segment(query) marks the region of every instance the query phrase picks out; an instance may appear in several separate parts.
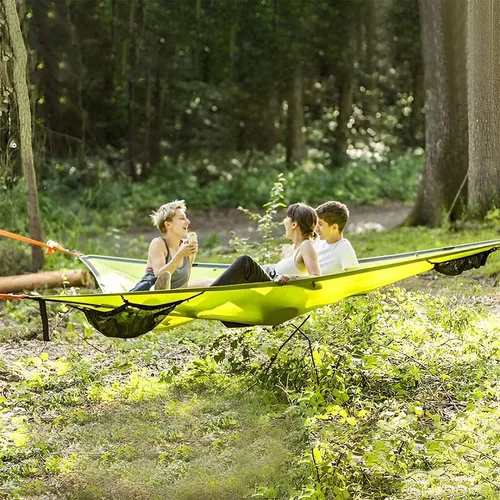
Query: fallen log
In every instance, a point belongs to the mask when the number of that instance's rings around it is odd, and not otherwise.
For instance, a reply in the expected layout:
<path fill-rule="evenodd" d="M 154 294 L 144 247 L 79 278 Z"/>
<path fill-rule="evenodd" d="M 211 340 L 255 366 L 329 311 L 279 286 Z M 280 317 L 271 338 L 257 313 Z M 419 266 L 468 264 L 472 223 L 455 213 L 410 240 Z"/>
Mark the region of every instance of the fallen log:
<path fill-rule="evenodd" d="M 25 290 L 33 290 L 41 288 L 59 288 L 64 286 L 68 287 L 79 286 L 87 287 L 91 285 L 92 281 L 91 276 L 88 270 L 68 270 L 50 271 L 12 276 L 0 277 L 0 293 L 13 293 Z"/>

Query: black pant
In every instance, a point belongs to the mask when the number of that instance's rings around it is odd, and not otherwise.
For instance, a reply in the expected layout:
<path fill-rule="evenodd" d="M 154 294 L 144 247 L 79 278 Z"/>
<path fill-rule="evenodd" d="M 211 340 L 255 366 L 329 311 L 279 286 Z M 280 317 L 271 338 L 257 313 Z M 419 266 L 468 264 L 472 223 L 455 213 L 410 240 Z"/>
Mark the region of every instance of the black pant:
<path fill-rule="evenodd" d="M 244 255 L 237 258 L 222 275 L 213 282 L 211 286 L 218 286 L 234 284 L 261 282 L 267 282 L 272 281 L 272 276 L 276 274 L 271 266 L 266 267 L 270 274 L 264 271 L 262 267 L 258 264 L 248 255 Z M 250 325 L 235 322 L 221 321 L 225 326 L 230 328 L 245 327 Z"/>
<path fill-rule="evenodd" d="M 272 281 L 274 271 L 270 265 L 266 267 L 267 272 L 254 260 L 249 255 L 244 255 L 237 258 L 222 275 L 213 282 L 211 286 L 220 286 L 224 285 Z"/>

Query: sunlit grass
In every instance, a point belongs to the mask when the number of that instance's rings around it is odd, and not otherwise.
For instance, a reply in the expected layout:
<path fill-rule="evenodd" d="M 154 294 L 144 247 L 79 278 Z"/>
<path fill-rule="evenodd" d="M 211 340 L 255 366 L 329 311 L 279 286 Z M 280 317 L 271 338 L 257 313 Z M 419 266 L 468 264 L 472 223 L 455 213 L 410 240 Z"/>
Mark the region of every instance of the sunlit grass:
<path fill-rule="evenodd" d="M 9 498 L 142 499 L 205 500 L 273 499 L 312 498 L 315 487 L 329 499 L 335 486 L 355 498 L 432 499 L 495 498 L 494 475 L 498 437 L 498 353 L 499 318 L 488 314 L 488 300 L 498 296 L 499 252 L 491 254 L 485 267 L 453 278 L 427 273 L 366 296 L 352 298 L 315 312 L 304 330 L 311 341 L 322 383 L 317 387 L 306 340 L 298 335 L 285 347 L 265 377 L 258 379 L 255 365 L 265 364 L 290 332 L 286 328 L 229 330 L 214 322 L 196 322 L 169 332 L 153 332 L 133 340 L 107 339 L 88 329 L 82 313 L 72 313 L 61 319 L 50 306 L 56 341 L 44 345 L 32 338 L 41 332 L 37 305 L 27 301 L 0 305 L 0 495 Z M 405 228 L 379 233 L 348 235 L 360 258 L 499 238 L 496 227 L 456 231 Z M 338 472 L 350 479 L 342 482 L 330 465 L 337 464 Z M 241 359 L 245 346 L 251 359 Z M 324 462 L 313 465 L 311 456 Z"/>
<path fill-rule="evenodd" d="M 55 441 L 63 458 L 72 457 L 71 470 L 63 471 L 52 484 L 62 496 L 78 499 L 115 498 L 124 499 L 150 498 L 183 500 L 192 499 L 229 499 L 247 498 L 254 492 L 256 483 L 269 482 L 286 491 L 287 469 L 298 447 L 294 439 L 297 425 L 289 420 L 273 420 L 267 416 L 269 407 L 263 403 L 258 391 L 244 395 L 233 390 L 197 391 L 186 389 L 183 394 L 171 393 L 167 390 L 162 396 L 137 402 L 127 402 L 117 395 L 117 400 L 100 405 L 88 416 L 84 414 L 62 420 L 50 430 L 44 431 L 46 441 Z"/>

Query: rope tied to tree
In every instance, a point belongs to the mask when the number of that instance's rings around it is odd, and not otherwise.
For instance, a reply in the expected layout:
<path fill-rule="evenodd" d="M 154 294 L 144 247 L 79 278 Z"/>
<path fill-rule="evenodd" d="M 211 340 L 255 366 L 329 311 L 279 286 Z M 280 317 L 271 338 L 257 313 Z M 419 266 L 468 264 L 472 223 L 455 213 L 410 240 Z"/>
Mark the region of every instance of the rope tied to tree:
<path fill-rule="evenodd" d="M 27 243 L 44 248 L 47 255 L 51 255 L 56 251 L 75 257 L 78 257 L 83 254 L 79 252 L 69 250 L 64 248 L 58 243 L 54 241 L 50 240 L 46 243 L 38 241 L 28 237 L 20 235 L 1 229 L 0 230 L 0 236 L 8 237 L 9 238 Z"/>

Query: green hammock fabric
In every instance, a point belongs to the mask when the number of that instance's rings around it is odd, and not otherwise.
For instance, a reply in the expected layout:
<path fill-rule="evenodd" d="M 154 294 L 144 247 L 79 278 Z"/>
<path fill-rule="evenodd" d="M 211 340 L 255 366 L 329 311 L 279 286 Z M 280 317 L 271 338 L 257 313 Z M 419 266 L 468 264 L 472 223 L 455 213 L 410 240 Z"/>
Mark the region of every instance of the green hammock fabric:
<path fill-rule="evenodd" d="M 434 269 L 445 274 L 453 275 L 484 265 L 489 254 L 500 247 L 500 240 L 489 241 L 402 254 L 360 260 L 360 269 L 343 273 L 296 280 L 282 286 L 272 282 L 201 288 L 185 288 L 165 291 L 127 292 L 143 274 L 145 261 L 93 255 L 80 257 L 94 275 L 104 293 L 93 295 L 61 296 L 46 296 L 40 298 L 47 301 L 60 302 L 84 310 L 92 324 L 106 335 L 129 337 L 143 334 L 150 329 L 170 329 L 195 319 L 216 320 L 252 325 L 276 325 L 323 306 L 334 303 L 347 297 L 365 293 L 412 276 Z M 214 278 L 221 274 L 227 266 L 218 264 L 198 264 L 193 267 L 192 280 Z M 91 319 L 95 315 L 101 320 Z"/>

